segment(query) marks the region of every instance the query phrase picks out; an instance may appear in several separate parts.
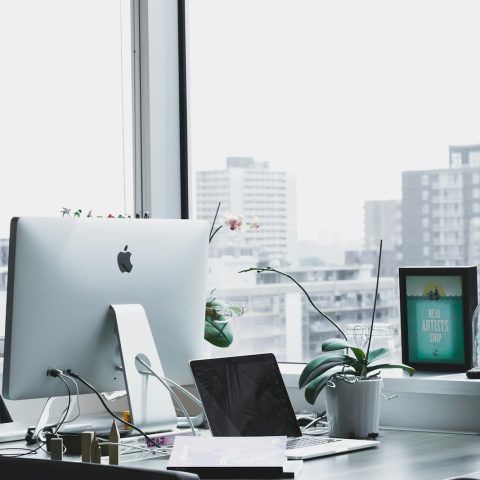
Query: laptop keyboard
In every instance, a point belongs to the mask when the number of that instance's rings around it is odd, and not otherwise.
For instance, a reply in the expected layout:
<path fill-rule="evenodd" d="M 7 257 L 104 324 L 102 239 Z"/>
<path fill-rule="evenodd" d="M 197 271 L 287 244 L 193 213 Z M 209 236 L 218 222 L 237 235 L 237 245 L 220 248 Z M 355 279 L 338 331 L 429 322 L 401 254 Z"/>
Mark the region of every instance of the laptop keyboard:
<path fill-rule="evenodd" d="M 287 439 L 287 443 L 286 448 L 289 450 L 298 448 L 302 448 L 312 446 L 337 442 L 340 440 L 338 439 L 334 439 L 326 437 L 315 437 L 301 436 L 303 437 L 298 437 Z"/>

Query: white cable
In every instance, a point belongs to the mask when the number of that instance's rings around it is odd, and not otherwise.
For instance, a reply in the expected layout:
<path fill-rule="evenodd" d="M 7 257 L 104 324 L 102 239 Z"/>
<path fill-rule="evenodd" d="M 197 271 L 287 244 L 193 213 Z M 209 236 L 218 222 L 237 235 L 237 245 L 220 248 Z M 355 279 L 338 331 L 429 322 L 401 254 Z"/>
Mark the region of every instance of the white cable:
<path fill-rule="evenodd" d="M 189 398 L 195 403 L 203 410 L 203 405 L 201 401 L 190 392 L 186 389 L 167 377 L 162 377 L 164 380 L 170 383 L 181 391 Z"/>
<path fill-rule="evenodd" d="M 302 428 L 305 430 L 309 428 L 313 425 L 317 423 L 323 423 L 325 425 L 328 423 L 326 422 L 321 420 L 322 417 L 317 417 L 317 418 L 313 420 Z"/>
<path fill-rule="evenodd" d="M 160 381 L 167 389 L 178 404 L 181 409 L 186 417 L 192 431 L 193 436 L 196 436 L 196 432 L 190 416 L 188 412 L 183 404 L 179 398 L 173 390 L 163 378 L 156 373 L 154 371 L 149 365 L 140 358 L 137 357 L 137 359 L 150 373 L 152 375 Z"/>
<path fill-rule="evenodd" d="M 200 414 L 193 417 L 192 422 L 195 426 L 200 426 L 204 422 L 206 417 L 203 406 L 202 402 L 190 392 L 186 389 L 172 380 L 167 377 L 163 376 L 162 378 L 180 390 L 198 406 L 199 406 L 201 410 Z M 179 420 L 179 426 L 184 426 L 181 423 L 181 417 Z"/>
<path fill-rule="evenodd" d="M 79 391 L 79 387 L 77 381 L 72 377 L 63 373 L 59 375 L 70 380 L 74 383 L 76 391 L 77 405 L 78 412 L 75 417 L 69 420 L 67 420 L 63 422 L 64 424 L 73 422 L 79 418 L 81 414 L 80 401 Z"/>
<path fill-rule="evenodd" d="M 125 449 L 132 449 L 144 451 L 149 453 L 166 455 L 170 455 L 172 451 L 173 447 L 168 446 L 162 447 L 151 447 L 139 445 L 131 445 L 113 442 L 101 442 L 101 445 L 117 445 Z"/>

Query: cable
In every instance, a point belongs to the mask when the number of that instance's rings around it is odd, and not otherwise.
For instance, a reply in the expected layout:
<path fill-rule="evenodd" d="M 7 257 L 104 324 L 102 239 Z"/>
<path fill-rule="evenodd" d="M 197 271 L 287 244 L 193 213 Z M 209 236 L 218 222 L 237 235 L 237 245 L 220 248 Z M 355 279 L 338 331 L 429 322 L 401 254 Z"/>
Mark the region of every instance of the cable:
<path fill-rule="evenodd" d="M 63 382 L 67 389 L 68 395 L 68 404 L 66 408 L 62 414 L 61 418 L 54 431 L 53 434 L 56 435 L 60 428 L 62 426 L 66 419 L 70 409 L 71 403 L 71 392 L 67 382 L 66 381 L 61 374 L 56 377 L 58 378 Z"/>
<path fill-rule="evenodd" d="M 201 401 L 190 392 L 186 389 L 167 377 L 161 377 L 166 381 L 170 383 L 181 391 L 189 398 L 198 406 L 203 409 L 203 405 Z M 137 359 L 142 363 L 144 362 L 140 359 Z"/>
<path fill-rule="evenodd" d="M 186 389 L 177 383 L 167 377 L 163 376 L 158 376 L 166 382 L 177 388 L 189 398 L 198 406 L 201 408 L 201 413 L 192 418 L 182 409 L 181 410 L 185 415 L 190 426 L 199 426 L 204 422 L 206 417 L 202 402 L 199 399 Z M 153 372 L 148 364 L 144 363 L 139 357 L 138 361 L 148 368 L 148 370 Z M 171 392 L 167 385 L 163 385 Z M 181 400 L 179 404 L 183 407 Z M 148 373 L 153 374 L 150 372 L 143 372 Z M 160 380 L 161 382 L 160 378 L 156 377 Z M 175 407 L 176 411 L 178 409 Z M 181 418 L 178 420 L 182 420 Z M 198 422 L 199 423 L 193 423 Z"/>
<path fill-rule="evenodd" d="M 318 417 L 314 419 L 302 428 L 305 430 L 311 427 L 317 423 L 324 420 L 321 420 L 325 417 L 326 413 L 326 412 L 321 413 Z"/>
<path fill-rule="evenodd" d="M 152 447 L 137 445 L 131 445 L 113 442 L 105 441 L 100 441 L 101 445 L 117 445 L 121 447 L 120 448 L 141 450 L 149 453 L 160 454 L 168 456 L 170 455 L 173 449 L 173 446 L 163 447 Z"/>
<path fill-rule="evenodd" d="M 165 386 L 177 403 L 186 417 L 192 431 L 193 436 L 196 436 L 196 432 L 190 416 L 188 412 L 183 404 L 177 395 L 169 385 L 165 379 L 157 374 L 155 372 L 147 363 L 140 358 L 137 358 L 137 361 L 141 363 L 145 368 L 147 368 L 151 375 L 152 375 L 156 378 Z"/>
<path fill-rule="evenodd" d="M 55 428 L 54 435 L 56 434 L 63 423 L 64 423 L 69 411 L 71 403 L 71 394 L 70 389 L 67 383 L 64 379 L 59 376 L 65 385 L 67 389 L 68 395 L 68 404 L 66 408 L 61 412 L 59 422 L 50 426 L 46 426 L 41 429 L 38 433 L 36 440 L 37 447 L 32 449 L 21 447 L 4 447 L 0 448 L 0 455 L 2 457 L 19 457 L 37 453 L 40 449 L 44 450 L 43 448 L 46 442 L 39 436 L 45 429 L 50 428 Z M 5 450 L 21 450 L 23 453 L 1 453 L 1 452 Z M 49 398 L 47 402 L 51 399 Z"/>
<path fill-rule="evenodd" d="M 117 420 L 135 430 L 145 437 L 151 443 L 155 444 L 157 443 L 142 430 L 140 428 L 116 415 L 108 406 L 99 392 L 88 382 L 82 378 L 82 377 L 71 370 L 67 370 L 61 373 L 66 376 L 70 376 L 78 380 L 96 394 L 103 406 L 110 415 Z"/>
<path fill-rule="evenodd" d="M 39 445 L 38 447 L 34 449 L 30 449 L 23 447 L 4 447 L 0 448 L 0 451 L 7 450 L 17 450 L 15 451 L 21 450 L 25 452 L 21 453 L 0 453 L 0 457 L 19 457 L 32 454 L 36 454 L 37 452 L 41 447 Z"/>
<path fill-rule="evenodd" d="M 81 414 L 80 399 L 79 388 L 78 383 L 75 379 L 61 373 L 60 376 L 63 376 L 68 379 L 74 383 L 76 389 L 77 407 L 78 411 L 75 417 L 71 419 L 65 421 L 64 424 L 73 422 L 79 418 Z"/>

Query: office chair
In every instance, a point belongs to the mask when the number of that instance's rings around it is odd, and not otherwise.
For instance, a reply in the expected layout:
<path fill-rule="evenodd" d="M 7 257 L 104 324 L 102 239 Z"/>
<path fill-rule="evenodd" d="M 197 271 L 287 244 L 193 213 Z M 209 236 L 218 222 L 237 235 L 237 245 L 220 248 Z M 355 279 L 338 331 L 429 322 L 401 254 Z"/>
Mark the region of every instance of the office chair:
<path fill-rule="evenodd" d="M 86 480 L 84 479 L 94 480 L 199 480 L 199 477 L 195 474 L 183 472 L 173 472 L 162 470 L 151 470 L 118 466 L 75 462 L 69 461 L 58 461 L 47 459 L 36 459 L 21 457 L 0 457 L 0 472 L 8 474 L 8 478 L 32 478 L 54 480 Z"/>

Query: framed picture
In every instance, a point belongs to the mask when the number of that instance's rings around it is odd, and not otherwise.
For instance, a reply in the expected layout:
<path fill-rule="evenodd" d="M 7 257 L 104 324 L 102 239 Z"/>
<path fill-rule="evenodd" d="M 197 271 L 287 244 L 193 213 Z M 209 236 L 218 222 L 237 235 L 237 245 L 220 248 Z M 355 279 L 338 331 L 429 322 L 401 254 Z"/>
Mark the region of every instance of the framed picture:
<path fill-rule="evenodd" d="M 477 267 L 405 267 L 399 269 L 402 354 L 402 362 L 420 370 L 446 372 L 464 372 L 472 367 L 472 315 L 478 302 L 477 287 Z"/>

